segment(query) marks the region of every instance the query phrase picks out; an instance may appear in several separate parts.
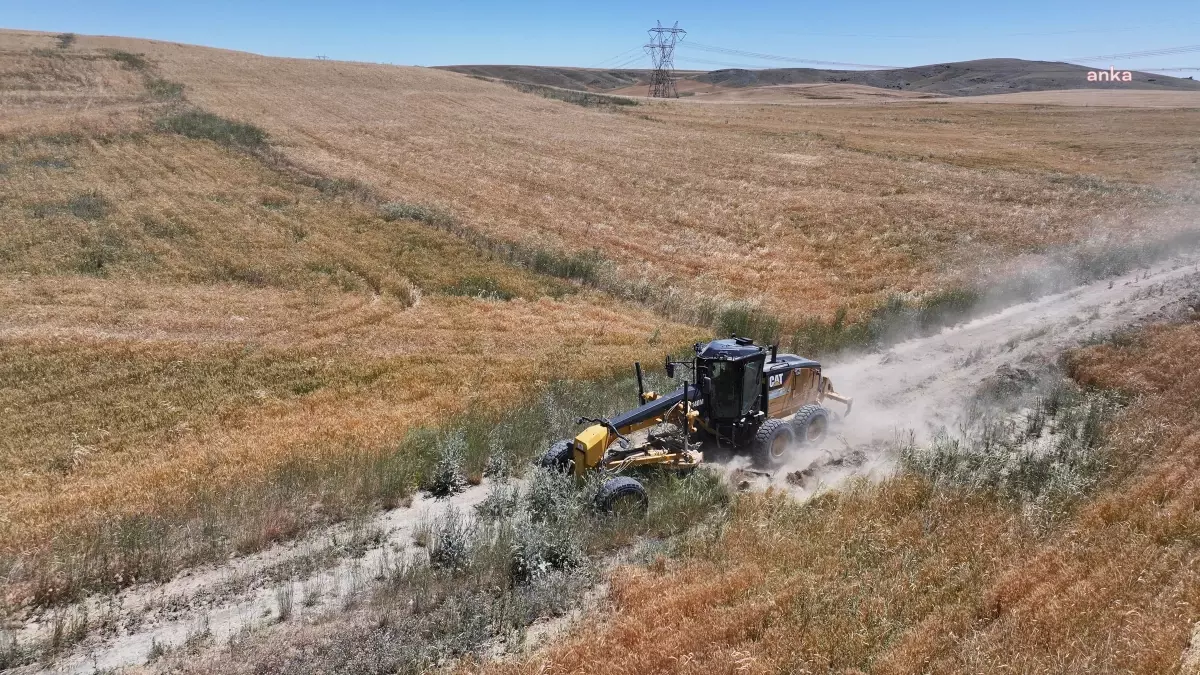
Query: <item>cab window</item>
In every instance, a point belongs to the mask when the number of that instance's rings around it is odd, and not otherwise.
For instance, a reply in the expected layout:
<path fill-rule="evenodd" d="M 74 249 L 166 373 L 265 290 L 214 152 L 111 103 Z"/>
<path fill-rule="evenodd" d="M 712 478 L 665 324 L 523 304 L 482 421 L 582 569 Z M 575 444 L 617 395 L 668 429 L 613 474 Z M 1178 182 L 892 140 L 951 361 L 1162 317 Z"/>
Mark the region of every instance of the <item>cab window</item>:
<path fill-rule="evenodd" d="M 746 363 L 743 375 L 741 410 L 742 415 L 748 414 L 753 408 L 756 400 L 762 392 L 760 386 L 764 362 L 760 360 L 754 360 Z"/>
<path fill-rule="evenodd" d="M 735 417 L 739 414 L 738 409 L 739 404 L 738 379 L 738 364 L 724 361 L 712 361 L 709 367 L 712 384 L 712 390 L 710 394 L 710 403 L 715 417 L 725 419 Z"/>

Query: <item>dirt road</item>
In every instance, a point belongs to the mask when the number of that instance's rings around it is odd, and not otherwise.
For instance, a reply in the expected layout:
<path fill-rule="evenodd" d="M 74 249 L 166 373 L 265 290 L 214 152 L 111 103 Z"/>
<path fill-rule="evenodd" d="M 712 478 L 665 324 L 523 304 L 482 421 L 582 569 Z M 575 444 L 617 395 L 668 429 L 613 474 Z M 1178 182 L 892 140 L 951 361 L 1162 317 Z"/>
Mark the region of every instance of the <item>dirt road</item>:
<path fill-rule="evenodd" d="M 1063 349 L 1083 340 L 1178 310 L 1182 303 L 1200 305 L 1200 255 L 1190 254 L 1115 279 L 1102 281 L 1012 307 L 928 337 L 903 342 L 886 351 L 828 365 L 826 371 L 841 390 L 855 396 L 854 412 L 837 434 L 819 448 L 798 451 L 788 467 L 757 483 L 781 483 L 787 470 L 810 470 L 807 481 L 791 488 L 801 499 L 855 475 L 885 474 L 893 465 L 885 448 L 899 434 L 912 432 L 919 441 L 943 425 L 951 429 L 980 382 L 1005 365 L 1037 370 Z M 50 666 L 46 672 L 80 673 L 144 664 L 155 648 L 176 646 L 203 634 L 218 646 L 245 630 L 336 610 L 397 556 L 410 555 L 419 526 L 450 507 L 466 510 L 486 497 L 486 483 L 445 501 L 419 497 L 412 506 L 378 514 L 371 522 L 320 532 L 295 543 L 217 565 L 197 568 L 166 584 L 150 584 L 129 589 L 112 598 L 95 598 L 86 603 L 90 634 Z M 48 614 L 16 631 L 22 643 L 45 640 L 53 628 L 53 616 Z M 728 463 L 732 470 L 742 465 L 740 457 Z M 82 606 L 66 611 L 75 616 Z M 17 672 L 37 672 L 32 666 Z"/>

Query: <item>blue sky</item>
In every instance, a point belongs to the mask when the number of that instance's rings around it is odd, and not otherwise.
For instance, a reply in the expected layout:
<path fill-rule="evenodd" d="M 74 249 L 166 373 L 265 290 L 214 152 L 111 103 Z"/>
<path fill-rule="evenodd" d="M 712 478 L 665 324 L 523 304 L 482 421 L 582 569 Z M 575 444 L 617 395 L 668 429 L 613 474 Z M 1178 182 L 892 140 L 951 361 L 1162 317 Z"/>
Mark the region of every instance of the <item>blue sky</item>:
<path fill-rule="evenodd" d="M 654 20 L 681 23 L 691 43 L 800 58 L 865 64 L 906 65 L 1002 56 L 1052 60 L 1200 45 L 1200 1 L 1096 2 L 1014 1 L 979 3 L 941 1 L 824 3 L 760 1 L 751 3 L 615 1 L 603 3 L 501 2 L 384 2 L 367 0 L 234 2 L 229 0 L 198 2 L 0 0 L 0 27 L 151 38 L 243 50 L 270 55 L 329 58 L 420 65 L 495 63 L 587 66 L 620 64 L 635 56 Z M 730 65 L 767 66 L 797 65 L 680 47 L 676 66 L 710 70 Z M 1115 61 L 1118 68 L 1200 67 L 1199 51 Z M 645 59 L 627 67 L 645 66 Z"/>

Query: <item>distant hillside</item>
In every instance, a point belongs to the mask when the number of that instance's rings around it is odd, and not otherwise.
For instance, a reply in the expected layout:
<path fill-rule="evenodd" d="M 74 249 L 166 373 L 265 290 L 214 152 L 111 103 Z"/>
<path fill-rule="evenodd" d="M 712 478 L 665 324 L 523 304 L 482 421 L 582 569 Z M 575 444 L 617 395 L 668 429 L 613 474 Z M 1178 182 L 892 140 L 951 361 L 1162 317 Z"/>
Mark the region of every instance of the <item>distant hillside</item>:
<path fill-rule="evenodd" d="M 1155 89 L 1200 90 L 1200 81 L 1133 71 L 1133 82 L 1088 82 L 1087 73 L 1094 68 L 1058 62 L 1030 61 L 1018 59 L 985 59 L 962 62 L 938 64 L 891 70 L 846 71 L 799 68 L 756 70 L 734 69 L 713 71 L 694 77 L 698 81 L 729 88 L 834 82 L 956 96 L 1087 88 L 1114 89 Z"/>
<path fill-rule="evenodd" d="M 603 70 L 563 67 L 553 67 L 510 65 L 461 65 L 459 66 L 439 66 L 440 69 L 477 76 L 510 80 L 534 84 L 589 91 L 604 91 L 621 88 L 642 83 L 647 80 L 647 71 L 631 70 Z"/>
<path fill-rule="evenodd" d="M 803 68 L 749 69 L 728 69 L 705 72 L 680 72 L 680 90 L 708 93 L 718 90 L 800 84 L 846 84 L 947 96 L 965 96 L 1072 89 L 1144 89 L 1200 91 L 1200 81 L 1134 71 L 1132 82 L 1088 82 L 1086 73 L 1093 68 L 1067 63 L 998 58 L 920 66 L 899 69 L 852 71 Z M 564 67 L 472 65 L 441 67 L 454 72 L 599 92 L 623 89 L 622 94 L 631 94 L 630 87 L 643 86 L 648 82 L 647 70 L 602 70 Z"/>

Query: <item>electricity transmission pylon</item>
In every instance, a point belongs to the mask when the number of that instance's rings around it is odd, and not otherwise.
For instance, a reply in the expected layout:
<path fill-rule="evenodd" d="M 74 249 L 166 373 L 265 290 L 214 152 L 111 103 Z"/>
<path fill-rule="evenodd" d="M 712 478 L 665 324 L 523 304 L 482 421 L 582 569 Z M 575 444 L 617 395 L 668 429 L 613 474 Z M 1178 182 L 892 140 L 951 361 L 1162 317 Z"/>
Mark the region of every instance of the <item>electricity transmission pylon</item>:
<path fill-rule="evenodd" d="M 670 28 L 663 27 L 660 20 L 655 27 L 648 30 L 650 42 L 644 46 L 646 51 L 651 57 L 654 67 L 649 88 L 649 96 L 660 98 L 678 98 L 674 68 L 673 58 L 675 46 L 685 37 L 686 31 L 678 27 L 678 21 Z"/>

